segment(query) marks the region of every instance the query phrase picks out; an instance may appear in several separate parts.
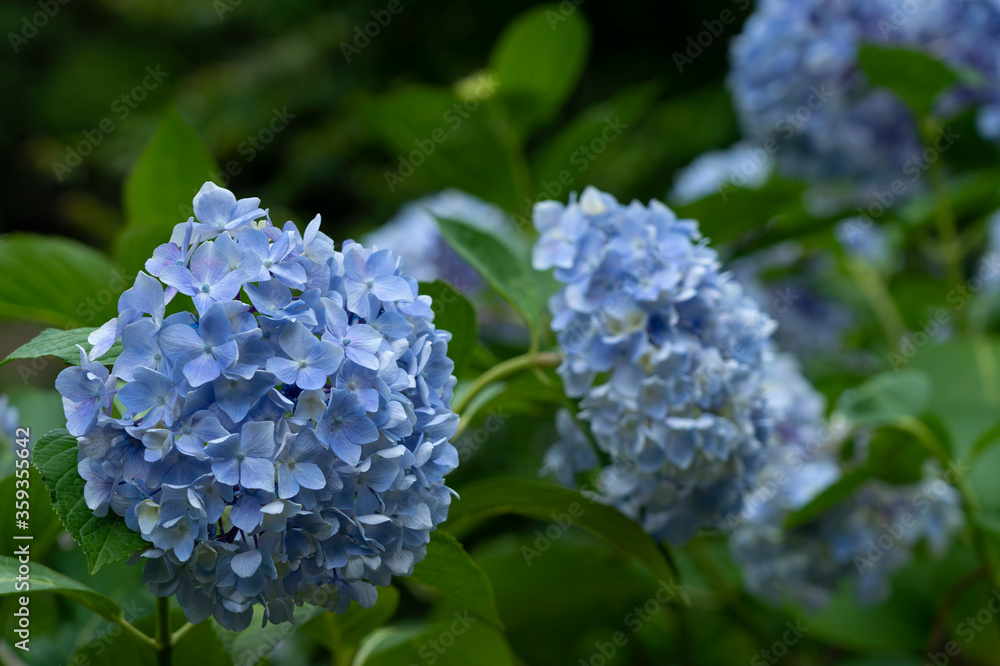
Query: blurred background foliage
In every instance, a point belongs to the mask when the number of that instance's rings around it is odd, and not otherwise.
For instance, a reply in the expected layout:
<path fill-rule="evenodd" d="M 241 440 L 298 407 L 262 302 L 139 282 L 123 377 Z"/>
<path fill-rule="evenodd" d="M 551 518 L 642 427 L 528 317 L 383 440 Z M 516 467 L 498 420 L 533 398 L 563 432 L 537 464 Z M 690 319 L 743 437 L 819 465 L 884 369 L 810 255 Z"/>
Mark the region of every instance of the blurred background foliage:
<path fill-rule="evenodd" d="M 589 183 L 626 200 L 666 199 L 676 172 L 704 152 L 727 147 L 740 137 L 725 81 L 728 44 L 753 6 L 727 0 L 658 3 L 474 3 L 443 0 L 398 0 L 398 15 L 384 2 L 246 2 L 239 0 L 72 0 L 0 61 L 0 78 L 7 93 L 0 139 L 7 166 L 0 184 L 0 232 L 10 234 L 0 248 L 0 309 L 3 357 L 45 327 L 96 326 L 111 317 L 119 293 L 171 227 L 191 214 L 171 202 L 186 201 L 209 178 L 243 196 L 260 196 L 276 222 L 321 212 L 325 232 L 337 240 L 360 236 L 390 219 L 405 202 L 454 186 L 504 208 L 523 229 L 536 199 L 563 199 Z M 799 610 L 771 611 L 742 592 L 723 539 L 710 537 L 676 555 L 693 595 L 710 587 L 719 592 L 686 617 L 667 610 L 652 612 L 625 648 L 599 662 L 597 651 L 658 588 L 648 571 L 588 534 L 572 530 L 547 548 L 545 557 L 525 567 L 524 548 L 537 548 L 544 522 L 506 518 L 463 536 L 463 542 L 493 581 L 505 633 L 481 621 L 448 652 L 429 656 L 417 650 L 451 621 L 453 606 L 410 581 L 385 594 L 394 630 L 370 636 L 370 664 L 746 663 L 779 641 Z M 837 302 L 851 323 L 837 353 L 805 359 L 810 377 L 830 399 L 885 366 L 886 343 L 869 299 L 850 272 L 823 263 L 839 251 L 830 229 L 837 218 L 806 212 L 797 183 L 774 181 L 768 187 L 687 203 L 679 212 L 700 219 L 702 229 L 733 261 L 789 236 L 802 240 L 807 259 L 777 266 L 766 275 L 772 285 L 807 265 L 817 269 L 813 288 Z M 958 547 L 943 562 L 916 561 L 894 576 L 898 593 L 884 606 L 861 610 L 845 591 L 823 614 L 806 619 L 808 630 L 787 663 L 915 664 L 934 628 L 953 627 L 980 602 L 961 595 L 938 616 L 941 593 L 974 567 L 969 549 Z M 34 632 L 44 639 L 26 661 L 34 664 L 112 664 L 147 659 L 91 612 L 55 596 L 36 596 Z M 947 424 L 957 450 L 966 450 L 993 421 L 995 382 L 962 379 L 982 350 L 962 342 L 921 353 L 914 363 L 935 381 L 930 412 Z M 885 271 L 905 326 L 915 328 L 945 302 L 948 290 L 935 259 L 923 252 L 929 205 L 918 198 L 889 225 L 910 259 L 905 272 Z M 555 437 L 550 422 L 514 418 L 503 422 L 505 437 L 466 454 L 451 486 L 491 476 L 536 477 L 542 453 Z M 118 600 L 140 627 L 154 608 L 135 567 L 111 566 L 90 579 L 83 554 L 53 527 L 36 545 L 41 562 Z M 38 435 L 61 424 L 59 399 L 50 386 L 62 364 L 49 358 L 0 367 L 0 385 Z M 509 391 L 479 404 L 482 428 L 494 414 L 551 414 L 560 400 L 548 374 L 519 377 Z M 965 248 L 982 243 L 984 213 L 998 206 L 994 172 L 977 172 L 955 196 Z M 333 638 L 322 616 L 277 648 L 273 663 L 323 663 Z M 205 624 L 180 643 L 177 658 L 225 663 L 236 653 Z M 1000 461 L 994 448 L 975 470 L 987 509 L 1000 510 L 1000 496 L 990 478 Z M 0 24 L 17 33 L 40 6 L 35 2 L 11 0 L 0 5 Z M 972 154 L 949 153 L 949 160 L 996 169 L 995 149 L 976 144 Z M 964 646 L 966 659 L 991 658 L 999 647 L 992 631 Z M 707 44 L 690 51 L 691 39 L 728 10 L 733 16 Z M 172 162 L 199 165 L 167 178 L 141 164 Z M 503 350 L 502 340 L 470 363 L 466 376 L 475 375 Z M 421 142 L 434 148 L 408 176 L 405 164 Z M 358 32 L 387 14 L 392 18 L 367 40 Z M 993 330 L 987 311 L 980 326 Z"/>

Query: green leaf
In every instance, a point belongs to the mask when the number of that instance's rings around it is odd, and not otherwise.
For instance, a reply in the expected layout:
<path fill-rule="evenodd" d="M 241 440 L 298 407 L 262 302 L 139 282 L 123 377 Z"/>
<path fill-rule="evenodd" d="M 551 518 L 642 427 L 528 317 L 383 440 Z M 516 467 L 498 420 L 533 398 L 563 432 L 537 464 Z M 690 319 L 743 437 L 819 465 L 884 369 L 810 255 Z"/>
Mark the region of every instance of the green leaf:
<path fill-rule="evenodd" d="M 570 122 L 539 151 L 532 161 L 536 185 L 542 192 L 546 183 L 562 183 L 565 187 L 562 196 L 572 189 L 581 190 L 584 182 L 576 180 L 586 171 L 588 176 L 598 161 L 603 162 L 613 158 L 615 154 L 628 145 L 627 138 L 615 134 L 620 128 L 623 133 L 636 126 L 648 113 L 656 96 L 657 88 L 650 83 L 626 88 L 609 100 L 586 109 Z M 587 149 L 596 159 L 591 161 L 584 152 L 595 139 L 601 139 L 607 148 L 598 155 Z M 606 128 L 612 128 L 613 134 L 602 135 Z M 607 142 L 603 136 L 615 136 L 612 142 Z M 522 211 L 527 217 L 531 212 L 530 208 Z M 552 198 L 565 198 L 552 193 Z M 530 220 L 525 223 L 530 229 Z M 616 125 L 625 125 L 623 129 Z"/>
<path fill-rule="evenodd" d="M 503 635 L 489 624 L 475 623 L 475 618 L 458 617 L 445 622 L 428 626 L 415 625 L 383 628 L 370 635 L 356 655 L 353 666 L 398 666 L 408 664 L 432 663 L 438 666 L 513 666 L 518 663 Z"/>
<path fill-rule="evenodd" d="M 38 358 L 45 356 L 54 356 L 72 365 L 78 365 L 80 356 L 77 344 L 89 350 L 90 346 L 87 340 L 88 335 L 96 329 L 92 327 L 63 330 L 65 329 L 47 328 L 30 341 L 19 347 L 0 362 L 0 366 L 4 365 L 13 360 Z"/>
<path fill-rule="evenodd" d="M 124 519 L 110 512 L 106 517 L 98 517 L 87 507 L 84 497 L 85 482 L 77 472 L 78 450 L 76 438 L 63 428 L 49 432 L 36 443 L 32 455 L 32 460 L 52 498 L 53 505 L 62 523 L 86 554 L 90 573 L 94 574 L 106 564 L 125 559 L 137 551 L 149 546 L 140 535 L 127 527 Z"/>
<path fill-rule="evenodd" d="M 451 247 L 484 278 L 489 285 L 515 308 L 531 329 L 537 330 L 541 315 L 541 301 L 529 267 L 523 259 L 515 254 L 507 244 L 494 235 L 461 221 L 439 217 L 438 222 L 442 236 Z"/>
<path fill-rule="evenodd" d="M 958 75 L 944 63 L 920 51 L 901 48 L 890 48 L 868 45 L 863 45 L 858 54 L 859 63 L 873 85 L 888 88 L 898 96 L 922 119 L 930 114 L 935 97 L 958 80 Z"/>
<path fill-rule="evenodd" d="M 802 196 L 806 188 L 802 184 L 773 179 L 760 189 L 748 189 L 726 184 L 720 192 L 714 192 L 702 198 L 676 208 L 677 214 L 682 217 L 698 220 L 703 234 L 716 244 L 731 241 L 750 231 L 765 229 L 770 229 L 774 220 L 781 219 L 786 227 L 807 224 L 810 220 L 802 205 Z"/>
<path fill-rule="evenodd" d="M 931 379 L 923 372 L 913 369 L 908 369 L 895 372 L 886 372 L 873 377 L 860 386 L 842 394 L 838 408 L 855 426 L 870 426 L 890 424 L 905 416 L 918 416 L 928 407 L 932 392 Z"/>
<path fill-rule="evenodd" d="M 217 637 L 235 665 L 244 666 L 253 666 L 268 657 L 278 645 L 298 631 L 301 627 L 326 611 L 321 607 L 306 604 L 295 608 L 293 612 L 294 624 L 287 623 L 262 625 L 264 609 L 258 605 L 254 605 L 254 616 L 248 628 L 238 632 L 231 631 L 222 627 L 211 619 L 211 623 Z"/>
<path fill-rule="evenodd" d="M 196 132 L 180 115 L 176 108 L 171 107 L 166 110 L 155 133 L 144 149 L 124 185 L 124 207 L 127 223 L 127 229 L 117 248 L 118 259 L 128 270 L 138 270 L 157 246 L 168 241 L 174 225 L 187 220 L 192 214 L 192 200 L 202 185 L 219 172 L 216 163 Z"/>
<path fill-rule="evenodd" d="M 61 595 L 92 610 L 99 615 L 113 622 L 120 620 L 124 614 L 120 606 L 111 599 L 93 590 L 73 579 L 52 570 L 37 562 L 32 561 L 27 579 L 30 583 L 30 594 L 49 592 Z M 17 558 L 0 555 L 0 596 L 25 594 L 25 590 L 18 587 L 18 580 L 20 563 Z M 26 541 L 14 542 L 15 546 L 19 543 L 31 543 Z"/>
<path fill-rule="evenodd" d="M 663 580 L 671 580 L 675 574 L 656 544 L 639 525 L 613 508 L 590 500 L 578 492 L 543 482 L 517 479 L 486 479 L 467 486 L 459 491 L 460 500 L 452 503 L 446 527 L 452 532 L 457 532 L 480 520 L 502 514 L 515 514 L 542 520 L 552 520 L 568 529 L 570 524 L 585 528 L 643 562 L 652 572 Z"/>
<path fill-rule="evenodd" d="M 877 431 L 868 446 L 869 452 L 866 465 L 874 476 L 893 484 L 904 485 L 918 482 L 924 477 L 923 464 L 929 453 L 925 445 L 918 440 L 911 431 L 889 427 Z"/>
<path fill-rule="evenodd" d="M 420 294 L 431 296 L 435 327 L 453 333 L 448 348 L 448 355 L 455 363 L 455 374 L 460 375 L 461 371 L 466 365 L 478 341 L 478 329 L 475 309 L 467 299 L 451 285 L 444 281 L 438 280 L 433 282 L 420 284 Z"/>
<path fill-rule="evenodd" d="M 21 233 L 0 237 L 0 264 L 4 269 L 0 274 L 0 318 L 29 320 L 64 328 L 99 325 L 117 315 L 117 301 L 120 293 L 131 284 L 104 256 L 79 242 L 64 238 Z"/>
<path fill-rule="evenodd" d="M 346 613 L 340 615 L 324 612 L 302 626 L 301 631 L 329 649 L 336 655 L 356 649 L 366 636 L 385 624 L 394 616 L 399 605 L 400 597 L 399 591 L 394 587 L 379 588 L 376 604 L 370 609 L 365 609 L 353 603 Z"/>
<path fill-rule="evenodd" d="M 449 187 L 456 187 L 511 210 L 521 204 L 514 175 L 515 168 L 508 150 L 490 123 L 489 83 L 482 83 L 477 97 L 461 99 L 451 90 L 426 86 L 407 86 L 370 100 L 365 104 L 365 118 L 372 133 L 392 154 L 392 165 L 382 174 L 390 191 L 422 190 Z"/>
<path fill-rule="evenodd" d="M 785 527 L 789 529 L 797 527 L 807 523 L 821 515 L 840 502 L 850 496 L 863 485 L 872 478 L 872 471 L 866 467 L 860 467 L 844 474 L 835 482 L 814 497 L 810 502 L 789 514 L 785 520 Z"/>
<path fill-rule="evenodd" d="M 589 45 L 589 30 L 578 7 L 570 6 L 569 11 L 558 5 L 545 5 L 532 8 L 512 21 L 498 40 L 491 55 L 490 65 L 499 82 L 498 94 L 510 102 L 512 120 L 524 129 L 549 118 L 558 110 L 575 87 L 582 73 Z"/>
<path fill-rule="evenodd" d="M 410 579 L 431 588 L 464 605 L 493 624 L 503 627 L 496 606 L 495 596 L 491 581 L 455 538 L 439 529 L 432 533 L 426 557 L 417 564 Z"/>

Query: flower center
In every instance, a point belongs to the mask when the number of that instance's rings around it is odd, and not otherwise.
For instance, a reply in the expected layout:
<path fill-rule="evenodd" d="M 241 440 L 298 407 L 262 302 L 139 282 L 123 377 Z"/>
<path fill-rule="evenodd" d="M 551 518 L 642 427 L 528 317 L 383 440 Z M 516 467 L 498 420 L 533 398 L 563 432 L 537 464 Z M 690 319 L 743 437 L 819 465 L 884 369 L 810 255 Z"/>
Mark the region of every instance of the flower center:
<path fill-rule="evenodd" d="M 203 346 L 203 351 L 209 353 L 212 351 L 212 345 L 211 345 L 207 343 Z"/>
<path fill-rule="evenodd" d="M 204 293 L 208 293 L 210 290 L 210 285 L 208 284 L 202 284 L 200 291 Z"/>
<path fill-rule="evenodd" d="M 351 339 L 347 337 L 343 338 L 342 342 L 344 346 L 349 346 L 351 343 Z"/>
<path fill-rule="evenodd" d="M 165 397 L 163 396 L 157 396 L 156 401 L 157 405 L 164 405 L 165 403 Z"/>
<path fill-rule="evenodd" d="M 334 423 L 340 426 L 343 422 L 343 418 L 342 416 L 338 416 L 334 418 Z"/>

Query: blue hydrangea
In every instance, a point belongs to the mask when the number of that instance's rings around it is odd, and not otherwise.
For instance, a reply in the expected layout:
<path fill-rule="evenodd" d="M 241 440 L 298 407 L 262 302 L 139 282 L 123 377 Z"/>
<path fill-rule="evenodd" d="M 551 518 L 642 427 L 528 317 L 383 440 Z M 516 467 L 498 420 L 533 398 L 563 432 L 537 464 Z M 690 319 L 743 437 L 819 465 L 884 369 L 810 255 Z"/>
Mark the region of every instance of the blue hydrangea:
<path fill-rule="evenodd" d="M 727 515 L 737 514 L 763 460 L 770 436 L 761 385 L 761 363 L 775 325 L 728 274 L 721 272 L 717 255 L 701 238 L 696 221 L 679 219 L 661 202 L 623 204 L 591 187 L 567 205 L 552 201 L 536 204 L 533 221 L 541 233 L 532 258 L 536 270 L 552 270 L 564 287 L 551 299 L 552 325 L 565 356 L 559 371 L 568 395 L 581 398 L 579 419 L 587 424 L 599 449 L 612 460 L 599 474 L 597 486 L 602 498 L 639 522 L 653 537 L 678 542 L 692 537 L 698 529 L 719 527 Z M 579 449 L 585 441 L 572 418 L 559 418 L 562 440 L 546 459 L 546 468 L 566 480 L 590 460 Z"/>
<path fill-rule="evenodd" d="M 235 631 L 249 625 L 255 604 L 264 607 L 265 622 L 290 622 L 293 607 L 307 603 L 342 612 L 354 601 L 369 608 L 392 576 L 407 576 L 425 555 L 430 531 L 446 518 L 451 496 L 443 478 L 457 466 L 458 455 L 450 441 L 459 419 L 449 408 L 455 380 L 448 352 L 449 333 L 435 328 L 430 302 L 390 250 L 372 250 L 347 240 L 338 251 L 315 217 L 302 234 L 292 222 L 276 227 L 255 199 L 237 200 L 232 193 L 207 182 L 194 199 L 195 218 L 176 226 L 170 242 L 159 246 L 132 287 L 120 297 L 118 317 L 91 334 L 91 351 L 81 350 L 81 365 L 65 369 L 57 378 L 70 432 L 78 438 L 86 504 L 97 515 L 118 514 L 151 545 L 141 555 L 144 581 L 157 596 L 176 596 L 190 622 L 212 617 Z M 119 339 L 124 347 L 110 371 L 99 358 Z M 193 309 L 166 314 L 166 304 L 188 296 Z"/>
<path fill-rule="evenodd" d="M 844 182 L 858 188 L 856 197 L 868 199 L 875 188 L 885 189 L 894 179 L 911 180 L 903 165 L 924 150 L 915 120 L 903 103 L 889 91 L 871 86 L 858 65 L 858 52 L 864 44 L 921 49 L 957 68 L 974 71 L 980 83 L 961 87 L 938 100 L 940 113 L 947 114 L 974 104 L 982 104 L 978 116 L 980 133 L 992 139 L 1000 139 L 1000 64 L 996 36 L 1000 30 L 1000 6 L 990 0 L 928 0 L 917 3 L 901 3 L 896 0 L 763 0 L 745 24 L 742 34 L 732 41 L 729 84 L 746 138 L 762 146 L 770 144 L 783 174 L 820 183 Z"/>
<path fill-rule="evenodd" d="M 745 504 L 730 539 L 732 551 L 741 568 L 748 591 L 776 604 L 791 601 L 813 610 L 821 609 L 837 592 L 843 579 L 850 580 L 859 603 L 874 604 L 889 596 L 891 574 L 910 559 L 917 544 L 925 541 L 936 555 L 945 551 L 964 520 L 958 493 L 941 479 L 935 466 L 929 466 L 922 481 L 906 486 L 896 486 L 877 480 L 870 481 L 846 499 L 809 523 L 788 530 L 783 523 L 791 512 L 804 506 L 843 475 L 837 447 L 844 440 L 840 429 L 824 421 L 825 401 L 801 374 L 793 358 L 781 355 L 765 363 L 765 387 L 776 445 L 754 491 Z M 863 450 L 864 441 L 856 443 Z"/>

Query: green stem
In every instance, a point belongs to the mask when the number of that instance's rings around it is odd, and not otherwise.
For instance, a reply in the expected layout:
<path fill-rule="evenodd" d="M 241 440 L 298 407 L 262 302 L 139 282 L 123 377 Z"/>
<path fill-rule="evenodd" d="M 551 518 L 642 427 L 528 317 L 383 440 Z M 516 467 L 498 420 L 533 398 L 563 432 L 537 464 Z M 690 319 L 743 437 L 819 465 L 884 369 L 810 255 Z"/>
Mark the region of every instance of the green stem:
<path fill-rule="evenodd" d="M 957 226 L 954 212 L 952 208 L 947 190 L 942 163 L 940 159 L 932 164 L 929 173 L 935 201 L 935 211 L 942 258 L 944 263 L 949 281 L 954 288 L 963 282 L 962 257 L 960 245 L 957 239 Z"/>
<path fill-rule="evenodd" d="M 480 392 L 494 382 L 529 369 L 547 367 L 556 367 L 562 362 L 562 356 L 554 352 L 540 352 L 538 353 L 528 353 L 504 361 L 491 368 L 478 377 L 469 388 L 459 397 L 455 400 L 452 407 L 453 411 L 461 415 Z"/>
<path fill-rule="evenodd" d="M 169 597 L 158 597 L 156 600 L 156 637 L 155 641 L 157 656 L 157 662 L 158 666 L 172 666 L 172 650 L 173 646 L 170 622 L 170 614 Z"/>
<path fill-rule="evenodd" d="M 871 309 L 883 330 L 890 349 L 894 349 L 906 330 L 906 326 L 887 286 L 874 267 L 864 261 L 851 259 L 847 263 L 848 269 L 862 294 L 869 303 Z"/>
<path fill-rule="evenodd" d="M 115 623 L 122 629 L 124 633 L 128 635 L 139 643 L 154 651 L 158 650 L 158 645 L 154 640 L 139 630 L 124 618 L 119 618 Z"/>
<path fill-rule="evenodd" d="M 171 639 L 171 644 L 175 645 L 192 629 L 196 626 L 190 622 L 187 622 L 180 628 L 173 632 Z"/>

